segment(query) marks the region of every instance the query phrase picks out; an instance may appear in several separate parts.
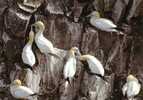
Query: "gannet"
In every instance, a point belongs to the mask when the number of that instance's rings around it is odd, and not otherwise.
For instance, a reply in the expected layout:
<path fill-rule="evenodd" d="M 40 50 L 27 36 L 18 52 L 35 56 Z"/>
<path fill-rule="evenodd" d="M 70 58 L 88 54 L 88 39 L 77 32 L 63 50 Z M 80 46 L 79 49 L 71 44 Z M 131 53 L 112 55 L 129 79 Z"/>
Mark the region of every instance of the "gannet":
<path fill-rule="evenodd" d="M 33 69 L 34 64 L 35 66 L 36 60 L 35 56 L 32 50 L 32 46 L 34 39 L 34 32 L 32 31 L 32 27 L 31 30 L 29 34 L 29 39 L 27 43 L 24 47 L 22 53 L 22 59 L 25 64 L 31 67 L 29 67 L 32 71 Z"/>
<path fill-rule="evenodd" d="M 81 60 L 84 65 L 84 67 L 87 73 L 91 75 L 96 75 L 101 78 L 105 80 L 104 75 L 104 70 L 103 66 L 99 60 L 95 57 L 91 55 L 81 55 L 79 59 L 80 59 L 80 62 Z"/>
<path fill-rule="evenodd" d="M 90 23 L 93 27 L 94 26 L 99 29 L 103 31 L 110 32 L 115 32 L 119 34 L 123 34 L 123 33 L 117 30 L 117 25 L 114 24 L 111 20 L 104 18 L 100 18 L 100 16 L 99 12 L 95 11 L 92 12 L 92 13 L 87 16 L 90 17 Z"/>
<path fill-rule="evenodd" d="M 136 77 L 132 76 L 134 75 L 129 75 L 127 78 L 127 80 L 125 84 L 123 85 L 122 92 L 124 96 L 127 96 L 128 100 L 133 100 L 136 95 L 138 95 L 141 89 L 141 85 Z"/>
<path fill-rule="evenodd" d="M 49 54 L 56 57 L 60 57 L 56 55 L 54 49 L 52 42 L 50 41 L 45 37 L 44 37 L 43 33 L 45 29 L 45 26 L 43 22 L 42 21 L 38 21 L 36 22 L 31 26 L 34 27 L 36 34 L 35 38 L 35 42 L 38 48 L 40 49 L 41 53 L 44 53 L 45 55 Z"/>
<path fill-rule="evenodd" d="M 80 54 L 79 49 L 76 47 L 72 47 L 69 51 L 69 52 L 68 58 L 64 66 L 63 75 L 64 73 L 64 79 L 66 80 L 65 85 L 65 87 L 67 87 L 69 83 L 71 86 L 71 83 L 70 83 L 72 79 L 73 79 L 76 72 L 76 55 L 75 54 L 81 55 Z"/>
<path fill-rule="evenodd" d="M 13 97 L 17 99 L 29 99 L 30 96 L 36 95 L 31 89 L 25 86 L 22 86 L 21 81 L 18 79 L 14 80 L 10 85 L 10 91 Z"/>

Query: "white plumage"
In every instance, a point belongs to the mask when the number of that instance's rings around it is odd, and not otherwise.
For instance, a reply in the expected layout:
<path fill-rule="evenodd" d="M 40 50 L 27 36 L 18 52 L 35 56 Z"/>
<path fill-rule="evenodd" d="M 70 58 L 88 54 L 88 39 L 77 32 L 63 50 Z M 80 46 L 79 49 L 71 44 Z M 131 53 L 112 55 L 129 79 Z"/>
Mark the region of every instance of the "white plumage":
<path fill-rule="evenodd" d="M 39 21 L 36 21 L 38 22 L 34 22 L 36 23 L 32 25 L 35 26 L 36 35 L 35 38 L 35 42 L 38 47 L 42 53 L 44 53 L 46 55 L 49 53 L 54 53 L 54 48 L 52 42 L 48 40 L 48 39 L 44 37 L 43 33 L 45 29 L 45 26 L 43 22 Z"/>
<path fill-rule="evenodd" d="M 76 58 L 75 57 L 72 57 L 68 58 L 68 59 L 64 67 L 64 77 L 65 79 L 74 77 L 74 76 L 76 72 Z"/>
<path fill-rule="evenodd" d="M 124 96 L 127 95 L 128 100 L 133 100 L 134 96 L 138 95 L 140 91 L 141 87 L 140 83 L 138 82 L 137 78 L 132 75 L 130 75 L 127 77 L 127 81 L 124 85 L 122 89 L 122 92 Z"/>
<path fill-rule="evenodd" d="M 99 29 L 103 31 L 110 32 L 116 32 L 120 34 L 124 34 L 123 33 L 118 31 L 117 29 L 116 31 L 117 26 L 110 20 L 105 18 L 100 18 L 100 16 L 99 12 L 95 11 L 94 11 L 89 15 L 88 15 L 90 18 L 90 23 L 93 27 L 94 26 Z"/>
<path fill-rule="evenodd" d="M 82 55 L 80 58 L 80 60 L 87 61 L 88 62 L 88 66 L 91 72 L 97 74 L 102 75 L 100 76 L 104 76 L 104 70 L 103 66 L 99 60 L 95 57 L 91 55 Z"/>
<path fill-rule="evenodd" d="M 47 54 L 48 53 L 52 53 L 54 51 L 52 43 L 43 36 L 43 34 L 39 33 L 37 33 L 35 37 L 35 40 L 36 44 L 42 53 Z"/>
<path fill-rule="evenodd" d="M 74 76 L 76 72 L 76 60 L 75 53 L 76 53 L 80 54 L 79 49 L 76 47 L 72 47 L 69 51 L 69 57 L 66 62 L 64 66 L 64 70 L 63 71 L 65 80 L 66 78 L 65 87 L 69 86 L 68 85 L 68 82 L 66 81 L 71 81 Z"/>
<path fill-rule="evenodd" d="M 103 18 L 97 18 L 97 19 L 93 17 L 90 19 L 91 26 L 92 25 L 99 29 L 103 31 L 110 32 L 119 32 L 114 28 L 117 28 L 117 26 L 111 21 L 107 19 Z"/>
<path fill-rule="evenodd" d="M 14 81 L 10 86 L 10 91 L 13 97 L 17 99 L 27 99 L 32 95 L 35 93 L 29 88 L 24 86 L 21 86 L 21 81 L 19 80 L 14 80 Z"/>
<path fill-rule="evenodd" d="M 34 34 L 32 30 L 31 30 L 29 34 L 29 41 L 28 42 L 23 49 L 22 54 L 22 59 L 24 63 L 32 67 L 36 62 L 36 59 L 34 54 L 32 50 L 32 46 L 34 37 Z"/>

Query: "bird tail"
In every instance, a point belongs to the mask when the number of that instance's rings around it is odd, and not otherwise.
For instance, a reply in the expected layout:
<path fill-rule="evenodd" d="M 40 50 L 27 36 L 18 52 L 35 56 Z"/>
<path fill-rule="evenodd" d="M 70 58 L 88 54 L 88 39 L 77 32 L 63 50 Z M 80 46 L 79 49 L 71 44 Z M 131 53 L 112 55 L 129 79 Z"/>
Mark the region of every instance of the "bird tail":
<path fill-rule="evenodd" d="M 35 73 L 33 67 L 27 65 L 22 68 L 27 68 L 31 70 L 34 74 Z"/>
<path fill-rule="evenodd" d="M 52 53 L 49 52 L 48 54 L 55 57 L 59 59 L 61 59 L 61 57 L 56 54 Z"/>
<path fill-rule="evenodd" d="M 69 84 L 69 82 L 67 80 L 65 83 L 65 88 L 67 88 Z"/>
<path fill-rule="evenodd" d="M 124 31 L 122 28 L 118 27 L 114 27 L 110 29 L 115 29 L 111 31 L 113 31 L 119 34 L 120 35 L 124 35 L 123 31 Z"/>
<path fill-rule="evenodd" d="M 31 96 L 43 96 L 45 94 L 34 93 L 34 94 L 29 95 Z"/>
<path fill-rule="evenodd" d="M 114 27 L 116 28 L 112 28 L 117 30 L 120 31 L 125 31 L 123 29 L 119 27 Z"/>
<path fill-rule="evenodd" d="M 91 72 L 88 74 L 93 75 L 95 75 L 99 77 L 103 80 L 107 82 L 108 82 L 106 78 L 105 77 L 105 76 L 100 75 L 102 74 L 92 73 Z"/>
<path fill-rule="evenodd" d="M 70 85 L 70 88 L 72 86 L 69 78 L 67 78 L 65 84 L 65 88 L 69 87 L 67 86 Z"/>
<path fill-rule="evenodd" d="M 72 87 L 71 86 L 71 83 L 69 79 L 70 78 L 67 78 L 64 85 L 66 86 L 64 86 L 65 88 L 64 93 L 66 94 L 68 91 L 68 86 Z"/>
<path fill-rule="evenodd" d="M 135 100 L 133 98 L 129 98 L 128 100 Z"/>

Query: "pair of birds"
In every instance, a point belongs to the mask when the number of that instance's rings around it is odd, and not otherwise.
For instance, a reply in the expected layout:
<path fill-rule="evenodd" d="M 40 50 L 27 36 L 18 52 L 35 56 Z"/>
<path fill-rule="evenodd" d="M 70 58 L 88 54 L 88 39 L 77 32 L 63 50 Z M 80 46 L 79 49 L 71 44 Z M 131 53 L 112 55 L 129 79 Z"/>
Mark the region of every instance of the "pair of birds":
<path fill-rule="evenodd" d="M 30 33 L 29 34 L 29 39 L 27 43 L 24 47 L 22 53 L 22 59 L 25 64 L 31 67 L 28 67 L 33 70 L 33 66 L 34 66 L 36 62 L 36 58 L 32 50 L 32 45 L 35 39 L 35 42 L 37 46 L 40 50 L 40 52 L 44 54 L 44 55 L 53 54 L 54 56 L 54 48 L 52 43 L 50 42 L 52 41 L 50 41 L 44 37 L 43 33 L 45 29 L 45 26 L 43 22 L 42 21 L 38 21 L 36 22 L 33 24 L 32 24 Z"/>
<path fill-rule="evenodd" d="M 65 88 L 66 88 L 70 85 L 71 87 L 71 82 L 74 78 L 76 71 L 76 64 L 78 58 L 84 65 L 84 67 L 87 72 L 88 73 L 93 75 L 97 75 L 97 76 L 102 78 L 103 80 L 104 78 L 104 70 L 103 66 L 99 60 L 95 57 L 91 55 L 81 55 L 79 49 L 76 47 L 72 47 L 69 51 L 69 56 L 64 66 L 64 70 L 63 71 L 64 77 L 66 81 L 65 82 Z"/>

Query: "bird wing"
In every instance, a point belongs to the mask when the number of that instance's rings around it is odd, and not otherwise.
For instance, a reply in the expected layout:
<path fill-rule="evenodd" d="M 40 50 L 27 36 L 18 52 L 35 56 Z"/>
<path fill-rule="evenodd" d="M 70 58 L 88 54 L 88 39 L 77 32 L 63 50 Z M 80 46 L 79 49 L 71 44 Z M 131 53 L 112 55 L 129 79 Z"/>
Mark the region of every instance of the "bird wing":
<path fill-rule="evenodd" d="M 16 88 L 15 91 L 15 97 L 20 98 L 27 98 L 31 95 L 35 93 L 29 88 L 22 86 L 20 86 Z"/>
<path fill-rule="evenodd" d="M 45 53 L 50 52 L 54 51 L 53 50 L 53 44 L 50 42 L 52 41 L 50 41 L 44 37 L 43 38 L 39 38 L 35 41 L 38 41 L 36 43 L 41 52 Z"/>
<path fill-rule="evenodd" d="M 140 91 L 141 85 L 136 81 L 132 81 L 128 83 L 127 86 L 128 87 L 127 90 L 127 96 L 129 97 L 133 97 L 137 95 Z"/>
<path fill-rule="evenodd" d="M 103 18 L 98 18 L 100 19 L 96 19 L 93 21 L 92 22 L 96 27 L 104 31 L 108 31 L 115 30 L 114 28 L 118 27 L 111 21 L 107 19 Z"/>
<path fill-rule="evenodd" d="M 36 63 L 36 59 L 34 54 L 32 50 L 33 49 L 26 48 L 24 49 L 23 50 L 22 55 L 22 59 L 24 63 L 29 65 L 32 66 Z"/>
<path fill-rule="evenodd" d="M 123 86 L 122 91 L 122 92 L 125 97 L 127 90 L 127 84 L 126 82 Z"/>
<path fill-rule="evenodd" d="M 64 77 L 66 78 L 70 77 L 69 78 L 75 77 L 74 76 L 76 72 L 76 59 L 74 57 L 70 57 L 70 59 L 69 57 L 65 65 L 64 66 Z"/>
<path fill-rule="evenodd" d="M 87 58 L 87 61 L 89 65 L 89 67 L 92 73 L 100 74 L 100 75 L 104 76 L 104 70 L 103 66 L 99 60 L 93 56 L 90 56 L 88 60 Z"/>

